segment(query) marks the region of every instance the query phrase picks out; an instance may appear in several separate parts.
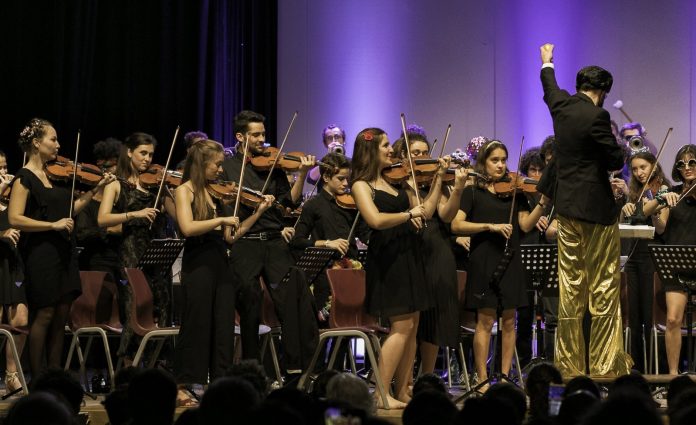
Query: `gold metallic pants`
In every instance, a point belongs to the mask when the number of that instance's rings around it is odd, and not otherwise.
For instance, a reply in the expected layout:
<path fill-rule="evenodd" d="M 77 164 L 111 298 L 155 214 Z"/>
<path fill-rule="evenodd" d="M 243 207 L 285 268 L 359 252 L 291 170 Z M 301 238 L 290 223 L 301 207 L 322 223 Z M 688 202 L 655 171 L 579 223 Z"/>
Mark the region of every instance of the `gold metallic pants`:
<path fill-rule="evenodd" d="M 588 306 L 592 319 L 589 348 L 589 375 L 621 375 L 629 373 L 632 360 L 623 348 L 622 322 L 620 311 L 620 244 L 618 224 L 608 226 L 590 223 L 575 219 L 558 216 L 558 271 L 560 296 L 555 357 L 555 363 L 564 377 L 586 374 L 585 356 L 585 346 L 582 327 L 583 317 Z"/>

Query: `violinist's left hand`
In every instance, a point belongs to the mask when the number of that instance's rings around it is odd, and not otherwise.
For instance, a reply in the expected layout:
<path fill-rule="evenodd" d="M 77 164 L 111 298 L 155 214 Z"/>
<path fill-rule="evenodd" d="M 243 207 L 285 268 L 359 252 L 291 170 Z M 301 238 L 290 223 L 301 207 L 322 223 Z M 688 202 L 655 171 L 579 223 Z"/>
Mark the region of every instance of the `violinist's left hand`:
<path fill-rule="evenodd" d="M 468 176 L 469 176 L 468 171 L 465 167 L 460 167 L 455 170 L 455 177 L 454 190 L 463 190 L 467 186 Z"/>
<path fill-rule="evenodd" d="M 295 231 L 296 230 L 292 227 L 286 227 L 281 231 L 281 235 L 284 240 L 289 243 L 292 238 L 293 238 Z"/>
<path fill-rule="evenodd" d="M 100 181 L 98 182 L 97 187 L 100 190 L 104 188 L 104 187 L 117 179 L 115 175 L 111 173 L 106 172 Z"/>
<path fill-rule="evenodd" d="M 316 157 L 313 155 L 308 155 L 306 156 L 300 157 L 301 164 L 299 170 L 300 174 L 305 174 L 316 165 Z"/>
<path fill-rule="evenodd" d="M 449 167 L 451 160 L 450 156 L 445 156 L 443 157 L 438 159 L 439 168 L 438 169 L 437 174 L 441 177 L 443 177 L 446 173 Z"/>

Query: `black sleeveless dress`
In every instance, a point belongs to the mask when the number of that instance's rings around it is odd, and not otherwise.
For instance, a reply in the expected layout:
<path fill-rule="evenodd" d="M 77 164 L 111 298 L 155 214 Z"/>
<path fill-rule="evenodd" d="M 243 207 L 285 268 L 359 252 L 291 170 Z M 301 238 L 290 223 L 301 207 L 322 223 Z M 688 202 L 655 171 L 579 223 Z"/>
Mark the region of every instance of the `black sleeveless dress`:
<path fill-rule="evenodd" d="M 372 315 L 385 318 L 425 310 L 432 306 L 431 297 L 426 281 L 422 251 L 422 237 L 407 222 L 389 229 L 379 230 L 373 229 L 368 247 L 366 273 L 366 297 L 365 304 L 367 312 Z M 398 192 L 396 196 L 380 190 L 374 190 L 374 203 L 380 212 L 393 213 L 408 211 L 410 207 L 407 192 L 397 187 Z"/>
<path fill-rule="evenodd" d="M 0 305 L 13 305 L 22 303 L 26 303 L 26 295 L 23 283 L 24 278 L 22 261 L 18 250 L 10 240 L 4 238 L 0 240 Z M 6 210 L 0 212 L 0 233 L 10 228 L 8 220 L 8 211 Z"/>
<path fill-rule="evenodd" d="M 25 276 L 24 283 L 28 304 L 30 310 L 57 305 L 60 302 L 71 302 L 81 293 L 81 289 L 76 251 L 73 237 L 65 231 L 44 231 L 40 232 L 22 232 L 18 246 L 25 266 Z M 20 179 L 22 185 L 28 189 L 30 193 L 26 203 L 25 216 L 41 221 L 54 222 L 66 217 L 69 213 L 71 197 L 70 189 L 54 182 L 52 187 L 46 187 L 40 179 L 30 170 L 23 168 L 17 172 L 15 179 Z"/>

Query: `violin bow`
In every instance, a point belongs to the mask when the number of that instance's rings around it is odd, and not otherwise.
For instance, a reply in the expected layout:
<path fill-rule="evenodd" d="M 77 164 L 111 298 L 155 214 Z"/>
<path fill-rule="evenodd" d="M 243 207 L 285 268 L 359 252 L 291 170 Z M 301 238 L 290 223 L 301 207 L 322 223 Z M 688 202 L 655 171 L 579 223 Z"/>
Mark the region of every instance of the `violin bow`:
<path fill-rule="evenodd" d="M 448 123 L 443 141 L 443 142 L 442 146 L 440 150 L 440 154 L 438 158 L 442 158 L 444 154 L 451 130 L 452 125 Z M 433 184 L 437 176 L 437 172 L 433 177 L 432 182 L 431 180 L 431 185 Z M 433 143 L 433 150 L 435 145 Z"/>
<path fill-rule="evenodd" d="M 411 172 L 411 176 L 413 180 L 413 187 L 416 197 L 418 205 L 421 205 L 421 200 L 416 179 L 414 166 L 413 159 L 411 156 L 410 144 L 406 128 L 405 119 L 405 114 L 402 112 L 400 116 L 403 134 L 407 153 L 407 157 L 409 162 Z"/>
<path fill-rule="evenodd" d="M 307 197 L 307 198 L 311 198 L 314 194 L 318 185 L 319 180 L 317 180 L 314 184 L 312 188 L 312 189 Z M 293 229 L 296 229 L 296 227 L 298 224 L 301 217 L 301 213 L 296 220 L 293 226 Z"/>
<path fill-rule="evenodd" d="M 682 194 L 680 196 L 675 205 L 675 206 L 684 199 L 689 196 L 689 195 L 693 190 L 696 186 L 696 183 L 692 183 L 691 187 Z"/>
<path fill-rule="evenodd" d="M 78 129 L 77 135 L 76 144 L 75 156 L 73 166 L 73 175 L 72 182 L 71 195 L 68 218 L 72 218 L 74 207 L 74 201 L 75 195 L 74 197 L 76 183 L 77 169 L 79 148 L 80 142 L 80 138 L 81 130 Z"/>
<path fill-rule="evenodd" d="M 243 180 L 247 161 L 248 151 L 248 133 L 245 133 L 243 145 L 243 153 L 242 164 L 240 172 L 239 182 L 239 186 L 237 189 L 237 194 L 235 202 L 235 205 L 233 213 L 233 217 L 237 217 L 240 203 L 243 184 Z"/>
<path fill-rule="evenodd" d="M 163 188 L 165 183 L 166 177 L 170 163 L 173 152 L 180 128 L 181 127 L 177 125 L 166 162 L 163 171 L 162 179 L 159 186 L 155 200 L 154 204 L 154 208 L 157 208 L 157 205 L 162 194 Z M 153 223 L 150 223 L 150 230 Z"/>
<path fill-rule="evenodd" d="M 298 111 L 295 111 L 293 115 L 287 130 L 282 141 L 281 145 L 278 150 L 276 160 L 272 162 L 269 172 L 263 187 L 260 194 L 264 194 L 267 188 L 271 178 L 274 169 L 282 154 L 283 149 L 295 121 L 298 115 Z"/>
<path fill-rule="evenodd" d="M 512 185 L 513 192 L 512 197 L 512 201 L 510 209 L 509 218 L 509 222 L 512 226 L 514 210 L 516 199 L 516 188 L 517 180 L 516 178 Z M 519 152 L 517 171 L 517 175 L 519 178 L 519 169 L 521 165 L 522 155 L 522 151 L 525 139 L 523 135 L 522 137 Z M 509 242 L 509 238 L 506 238 L 505 249 L 507 250 Z"/>
<path fill-rule="evenodd" d="M 355 232 L 356 227 L 360 217 L 360 211 L 358 210 L 355 218 L 353 222 L 349 233 L 347 239 L 350 247 L 351 240 Z"/>
<path fill-rule="evenodd" d="M 671 135 L 673 129 L 671 126 L 668 130 L 657 154 L 655 163 L 652 167 L 651 171 L 641 191 L 640 195 L 637 199 L 636 202 L 640 201 L 645 193 L 648 187 L 649 187 L 650 181 L 653 177 L 657 168 L 658 168 L 659 161 L 667 142 Z"/>
<path fill-rule="evenodd" d="M 433 141 L 431 146 L 427 154 L 432 156 L 432 152 L 434 151 L 436 146 L 437 146 L 438 140 L 436 137 Z"/>

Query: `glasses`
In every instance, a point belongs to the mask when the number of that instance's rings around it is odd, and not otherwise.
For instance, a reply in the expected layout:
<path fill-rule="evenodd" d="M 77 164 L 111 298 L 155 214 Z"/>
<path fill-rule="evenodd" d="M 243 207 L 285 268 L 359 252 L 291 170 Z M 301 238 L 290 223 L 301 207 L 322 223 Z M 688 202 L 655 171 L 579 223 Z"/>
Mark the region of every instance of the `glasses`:
<path fill-rule="evenodd" d="M 688 166 L 689 168 L 693 168 L 696 167 L 696 159 L 692 158 L 686 162 L 682 160 L 677 161 L 676 166 L 677 169 L 680 170 L 684 169 Z"/>

